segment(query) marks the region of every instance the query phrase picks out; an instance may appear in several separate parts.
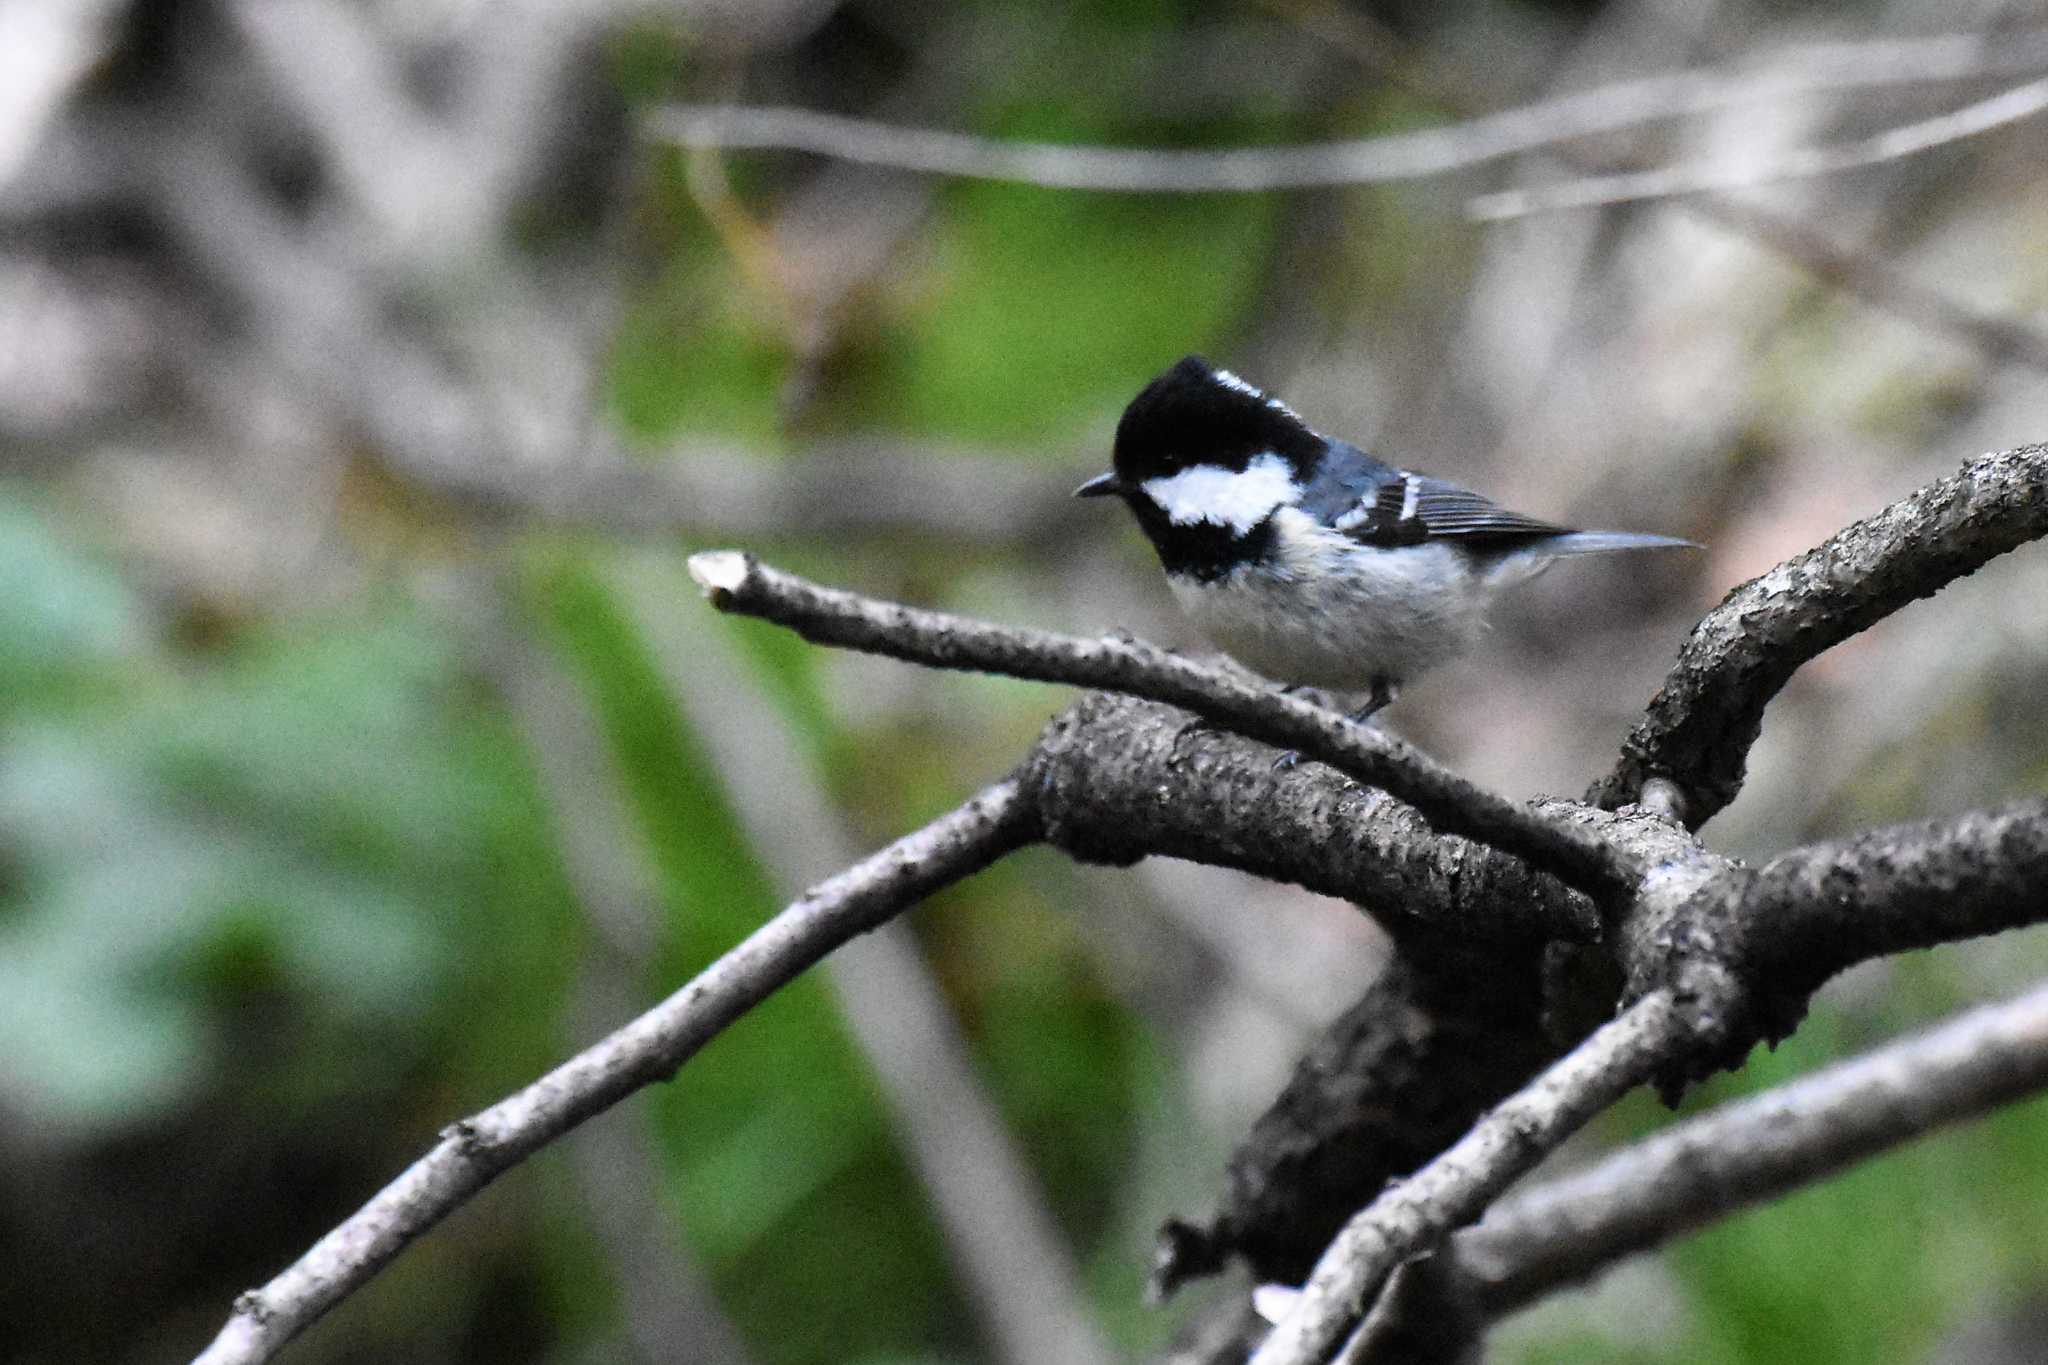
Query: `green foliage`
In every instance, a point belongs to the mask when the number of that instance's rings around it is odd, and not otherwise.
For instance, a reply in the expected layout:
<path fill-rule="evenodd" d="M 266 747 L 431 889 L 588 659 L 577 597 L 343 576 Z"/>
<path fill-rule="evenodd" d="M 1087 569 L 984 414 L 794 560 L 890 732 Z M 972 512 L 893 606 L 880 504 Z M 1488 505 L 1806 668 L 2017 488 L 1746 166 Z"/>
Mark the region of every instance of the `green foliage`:
<path fill-rule="evenodd" d="M 1240 264 L 1260 257 L 1275 221 L 1270 203 L 1249 196 L 1210 200 L 1194 207 L 1138 196 L 1054 196 L 1010 185 L 967 185 L 947 192 L 945 224 L 932 247 L 935 288 L 929 302 L 892 321 L 869 354 L 874 388 L 867 419 L 885 427 L 974 440 L 1037 444 L 1068 435 L 1076 417 L 1113 413 L 1146 378 L 1173 359 L 1225 335 L 1248 301 L 1253 278 Z"/>
<path fill-rule="evenodd" d="M 0 596 L 0 709 L 0 717 L 28 700 L 50 702 L 60 690 L 85 686 L 96 672 L 118 665 L 137 651 L 145 629 L 143 610 L 116 574 L 98 560 L 65 542 L 38 508 L 0 488 L 0 582 L 9 586 Z"/>
<path fill-rule="evenodd" d="M 436 1027 L 467 966 L 493 969 L 492 951 L 553 936 L 558 893 L 532 858 L 506 860 L 507 849 L 538 848 L 535 807 L 523 801 L 503 732 L 471 705 L 455 654 L 399 601 L 235 640 L 215 654 L 180 660 L 170 637 L 93 557 L 65 548 L 47 519 L 10 502 L 11 555 L 37 572 L 38 608 L 0 619 L 0 657 L 35 665 L 10 669 L 0 711 L 13 717 L 0 736 L 0 831 L 10 872 L 0 926 L 0 1032 L 12 1041 L 2 1073 L 11 1102 L 42 1121 L 86 1129 L 126 1128 L 221 1083 L 223 1067 L 259 1064 L 259 1080 L 284 1092 L 392 1084 Z M 225 1029 L 239 1004 L 262 996 L 291 1000 L 296 1042 L 251 1053 Z M 293 1062 L 292 1045 L 315 1051 L 332 1069 L 315 1085 Z M 98 673 L 97 685 L 57 692 L 50 680 Z"/>

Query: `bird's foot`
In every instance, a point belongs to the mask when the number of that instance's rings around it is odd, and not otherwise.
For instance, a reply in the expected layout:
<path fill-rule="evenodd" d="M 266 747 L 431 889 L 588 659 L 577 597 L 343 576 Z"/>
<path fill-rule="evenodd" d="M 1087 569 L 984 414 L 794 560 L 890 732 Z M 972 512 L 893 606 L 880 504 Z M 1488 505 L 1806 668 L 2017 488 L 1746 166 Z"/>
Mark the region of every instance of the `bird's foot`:
<path fill-rule="evenodd" d="M 1398 688 L 1389 678 L 1376 677 L 1372 680 L 1369 697 L 1365 703 L 1348 713 L 1347 718 L 1353 722 L 1362 724 L 1394 701 Z"/>
<path fill-rule="evenodd" d="M 1364 704 L 1347 713 L 1347 719 L 1353 722 L 1363 724 L 1395 699 L 1397 687 L 1390 679 L 1377 677 L 1372 680 L 1369 697 Z M 1274 762 L 1272 772 L 1279 773 L 1290 771 L 1300 763 L 1302 756 L 1298 751 L 1290 749 L 1281 753 Z M 1297 685 L 1292 685 L 1282 689 L 1283 693 L 1290 695 L 1306 695 L 1327 707 L 1328 701 L 1317 690 Z"/>

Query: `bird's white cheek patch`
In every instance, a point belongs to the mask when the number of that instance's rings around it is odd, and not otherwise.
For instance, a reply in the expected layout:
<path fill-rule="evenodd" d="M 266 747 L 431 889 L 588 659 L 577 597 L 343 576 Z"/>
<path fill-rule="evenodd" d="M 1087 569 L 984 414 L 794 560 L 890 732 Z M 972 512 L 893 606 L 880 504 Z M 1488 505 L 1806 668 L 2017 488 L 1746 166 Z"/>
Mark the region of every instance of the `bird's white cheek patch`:
<path fill-rule="evenodd" d="M 1207 521 L 1226 526 L 1238 534 L 1247 533 L 1279 507 L 1297 501 L 1301 491 L 1285 458 L 1268 452 L 1253 459 L 1242 472 L 1211 465 L 1199 465 L 1172 475 L 1143 481 L 1141 488 L 1178 526 Z"/>

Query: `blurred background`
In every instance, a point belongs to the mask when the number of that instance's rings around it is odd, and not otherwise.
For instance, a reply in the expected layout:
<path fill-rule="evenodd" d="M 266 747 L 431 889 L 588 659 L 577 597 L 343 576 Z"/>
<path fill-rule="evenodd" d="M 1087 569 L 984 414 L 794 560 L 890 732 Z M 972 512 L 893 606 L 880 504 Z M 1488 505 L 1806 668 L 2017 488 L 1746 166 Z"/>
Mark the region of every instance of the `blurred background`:
<path fill-rule="evenodd" d="M 1607 763 L 1692 622 L 1730 587 L 1978 453 L 2048 437 L 2048 124 L 2022 121 L 1907 158 L 1746 191 L 1475 222 L 1473 196 L 1620 168 L 1694 163 L 1756 176 L 1799 147 L 1850 145 L 2048 75 L 2048 5 L 1965 0 L 1772 5 L 1684 0 L 1123 0 L 925 5 L 876 0 L 0 0 L 0 1359 L 29 1362 L 181 1360 L 211 1337 L 237 1291 L 270 1277 L 464 1114 L 487 1104 L 678 986 L 806 885 L 1005 773 L 1065 694 L 831 653 L 704 609 L 681 567 L 689 550 L 738 544 L 836 584 L 1002 620 L 1191 644 L 1129 519 L 1065 495 L 1103 465 L 1119 408 L 1158 369 L 1195 350 L 1274 388 L 1318 427 L 1552 519 L 1692 536 L 1705 554 L 1563 566 L 1522 592 L 1478 654 L 1416 688 L 1385 722 L 1457 769 L 1515 795 L 1579 792 Z M 1225 1156 L 1313 1035 L 1373 978 L 1383 943 L 1349 906 L 1182 863 L 1085 870 L 1041 850 L 1010 859 L 786 989 L 685 1069 L 509 1175 L 290 1349 L 298 1362 L 1083 1362 L 1144 1356 L 1228 1282 L 1147 1310 L 1139 1293 L 1157 1223 L 1209 1210 Z M 1493 1358 L 1512 1361 L 2048 1360 L 2048 1112 L 2026 1105 L 1691 1240 L 1505 1324 Z M 1807 667 L 1773 708 L 1745 795 L 1706 834 L 1742 854 L 2040 789 L 2048 773 L 2048 555 L 2024 550 Z M 671 103 L 783 105 L 997 137 L 1185 149 L 1306 142 L 1426 128 L 1592 90 L 1656 114 L 1590 138 L 1393 184 L 1210 196 L 1070 191 L 931 177 L 783 151 L 683 150 L 653 131 Z M 1879 965 L 1838 981 L 1794 1040 L 1688 1104 L 1755 1088 L 2048 972 L 2044 944 L 2024 935 Z M 1616 1142 L 1662 1119 L 1637 1100 L 1590 1137 Z"/>

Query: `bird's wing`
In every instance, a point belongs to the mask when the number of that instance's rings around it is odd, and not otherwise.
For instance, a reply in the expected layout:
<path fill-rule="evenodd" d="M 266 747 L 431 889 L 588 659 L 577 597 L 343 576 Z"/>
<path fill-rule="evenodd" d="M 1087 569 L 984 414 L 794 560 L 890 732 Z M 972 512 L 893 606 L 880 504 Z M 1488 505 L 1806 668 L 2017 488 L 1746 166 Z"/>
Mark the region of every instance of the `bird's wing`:
<path fill-rule="evenodd" d="M 1481 495 L 1446 481 L 1418 475 L 1412 477 L 1420 487 L 1416 499 L 1417 514 L 1428 527 L 1431 535 L 1475 539 L 1531 539 L 1565 534 L 1570 529 L 1503 508 Z"/>
<path fill-rule="evenodd" d="M 1481 495 L 1447 481 L 1390 467 L 1350 446 L 1333 442 L 1304 490 L 1300 505 L 1304 511 L 1364 544 L 1386 547 L 1417 544 L 1440 538 L 1456 539 L 1477 545 L 1518 543 L 1565 534 L 1569 529 L 1502 508 Z"/>

